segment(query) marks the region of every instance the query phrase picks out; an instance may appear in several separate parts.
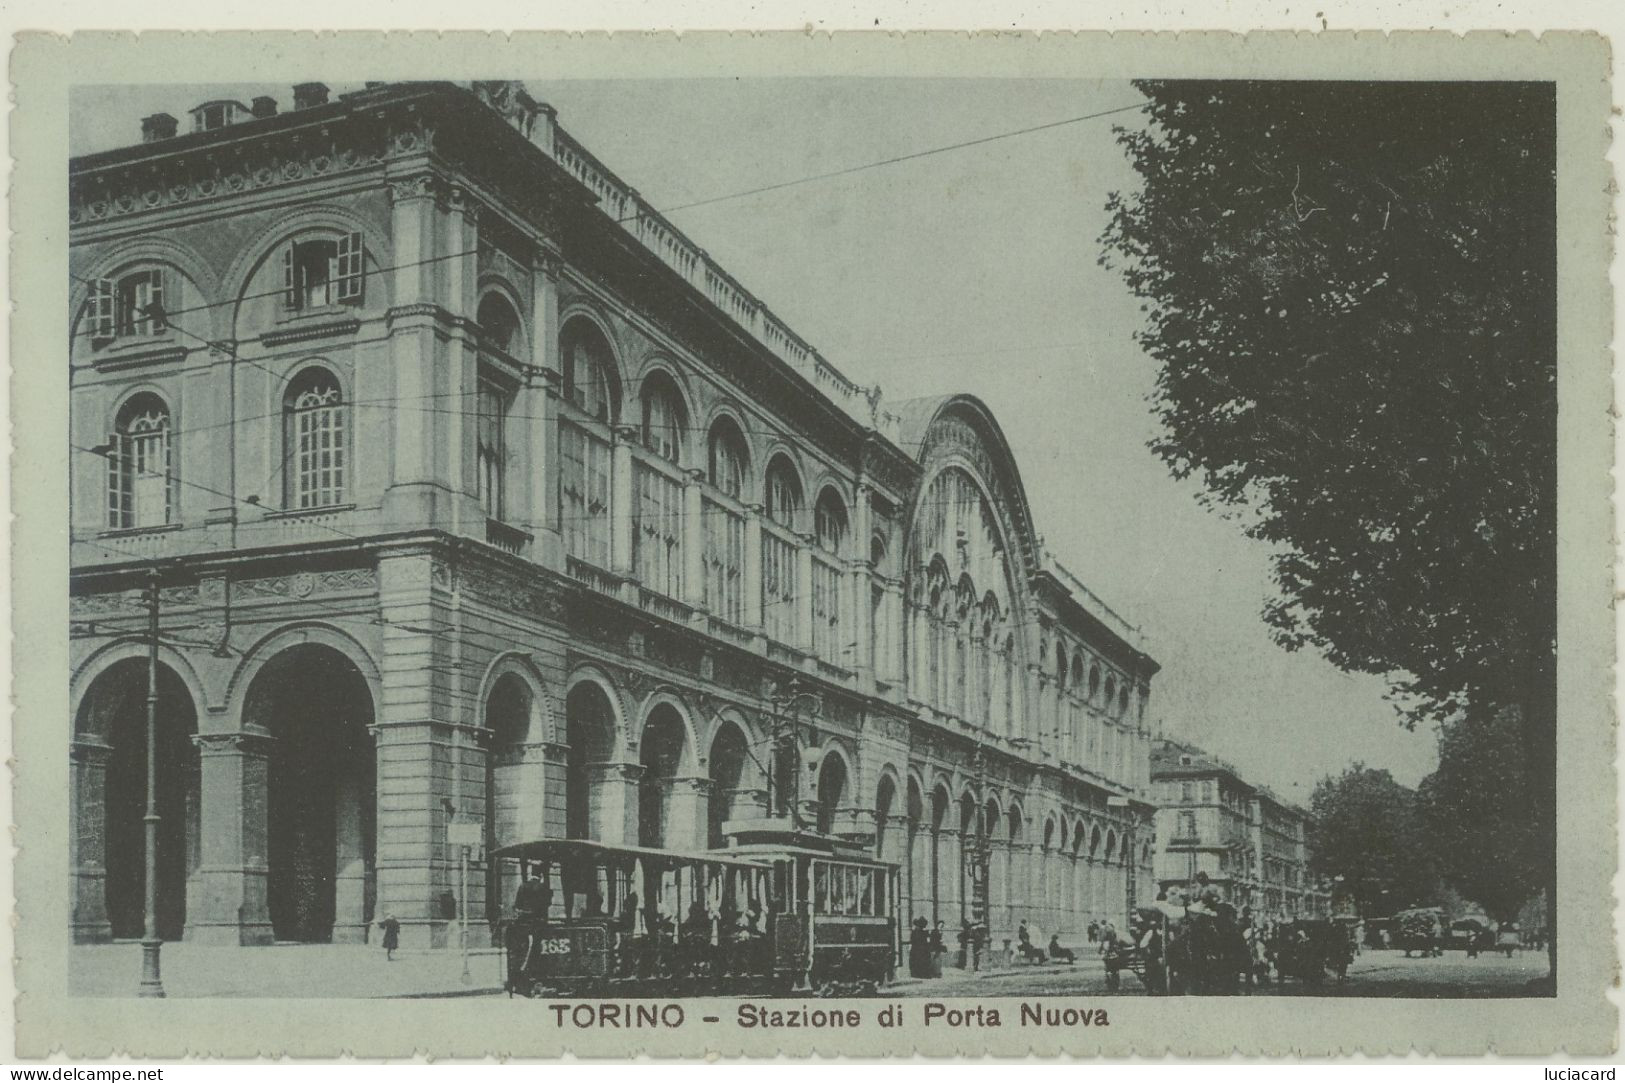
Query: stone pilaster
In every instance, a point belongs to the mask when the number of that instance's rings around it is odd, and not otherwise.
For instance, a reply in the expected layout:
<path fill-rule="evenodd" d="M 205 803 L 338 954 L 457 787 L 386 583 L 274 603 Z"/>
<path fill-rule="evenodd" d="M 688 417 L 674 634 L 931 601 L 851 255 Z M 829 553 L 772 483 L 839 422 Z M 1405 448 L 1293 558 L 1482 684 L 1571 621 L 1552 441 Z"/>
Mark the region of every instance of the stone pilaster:
<path fill-rule="evenodd" d="M 682 777 L 670 779 L 666 802 L 665 840 L 667 848 L 692 852 L 705 849 L 707 841 L 708 804 L 712 783 L 708 777 Z"/>
<path fill-rule="evenodd" d="M 744 622 L 747 630 L 758 635 L 762 633 L 764 620 L 762 592 L 762 525 L 763 504 L 747 504 L 744 522 L 744 560 L 742 589 L 743 595 Z"/>
<path fill-rule="evenodd" d="M 611 570 L 622 575 L 631 576 L 634 570 L 633 540 L 634 536 L 634 503 L 632 447 L 639 439 L 639 432 L 634 426 L 615 426 L 611 458 Z"/>
<path fill-rule="evenodd" d="M 106 907 L 106 793 L 105 786 L 107 762 L 113 749 L 95 740 L 80 736 L 70 747 L 70 808 L 72 817 L 69 844 L 69 862 L 72 875 L 71 908 L 73 938 L 76 943 L 102 942 L 111 939 L 111 928 Z"/>
<path fill-rule="evenodd" d="M 268 763 L 274 739 L 258 731 L 201 734 L 193 739 L 199 751 L 201 795 L 201 861 L 190 898 L 185 939 L 200 943 L 220 945 L 268 944 L 273 940 L 267 897 L 268 867 Z"/>
<path fill-rule="evenodd" d="M 683 596 L 681 600 L 697 611 L 705 607 L 705 572 L 704 559 L 706 535 L 702 483 L 706 473 L 698 469 L 685 470 L 683 536 Z"/>
<path fill-rule="evenodd" d="M 396 265 L 391 274 L 391 308 L 388 322 L 391 392 L 401 402 L 427 403 L 438 392 L 435 359 L 437 349 L 434 312 L 436 259 L 440 250 L 435 230 L 437 181 L 429 173 L 391 179 L 391 233 Z M 426 409 L 399 409 L 388 414 L 393 430 L 389 448 L 390 487 L 386 494 L 382 518 L 388 521 L 433 524 L 447 493 L 435 466 L 437 412 Z"/>
<path fill-rule="evenodd" d="M 812 550 L 816 543 L 813 534 L 798 534 L 797 539 L 798 544 L 795 553 L 795 627 L 797 640 L 794 646 L 806 651 L 812 651 L 814 642 L 812 607 L 813 586 L 812 581 Z"/>

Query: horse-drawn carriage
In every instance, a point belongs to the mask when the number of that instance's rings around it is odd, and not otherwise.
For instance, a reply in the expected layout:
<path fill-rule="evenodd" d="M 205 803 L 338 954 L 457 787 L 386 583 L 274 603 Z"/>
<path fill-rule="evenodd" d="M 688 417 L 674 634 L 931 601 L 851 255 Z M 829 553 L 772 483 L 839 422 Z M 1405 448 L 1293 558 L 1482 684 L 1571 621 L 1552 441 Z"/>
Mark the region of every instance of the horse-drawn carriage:
<path fill-rule="evenodd" d="M 1302 919 L 1282 923 L 1275 928 L 1270 949 L 1280 978 L 1294 978 L 1317 986 L 1330 974 L 1342 981 L 1354 959 L 1354 946 L 1348 930 L 1337 922 L 1314 919 Z"/>
<path fill-rule="evenodd" d="M 1124 970 L 1134 973 L 1151 994 L 1221 994 L 1233 991 L 1250 966 L 1250 955 L 1233 907 L 1225 903 L 1188 906 L 1160 901 L 1153 906 L 1140 908 L 1131 916 L 1129 940 L 1108 943 L 1105 954 L 1108 989 L 1118 989 Z"/>
<path fill-rule="evenodd" d="M 1406 957 L 1411 957 L 1415 953 L 1425 957 L 1442 955 L 1446 944 L 1448 919 L 1444 909 L 1436 907 L 1423 907 L 1402 911 L 1395 915 L 1392 946 L 1403 950 Z"/>

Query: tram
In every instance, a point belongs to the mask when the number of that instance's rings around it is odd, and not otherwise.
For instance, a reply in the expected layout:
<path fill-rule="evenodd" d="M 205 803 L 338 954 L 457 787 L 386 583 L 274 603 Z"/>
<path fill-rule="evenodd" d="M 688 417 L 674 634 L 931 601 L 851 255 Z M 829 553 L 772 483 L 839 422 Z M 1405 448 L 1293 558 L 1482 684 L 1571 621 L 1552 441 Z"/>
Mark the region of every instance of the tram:
<path fill-rule="evenodd" d="M 511 918 L 503 922 L 504 984 L 510 995 L 555 996 L 785 995 L 794 992 L 833 995 L 870 994 L 894 977 L 901 950 L 897 867 L 822 836 L 777 831 L 725 849 L 686 853 L 576 839 L 547 838 L 506 846 L 492 852 L 495 867 L 522 881 Z"/>

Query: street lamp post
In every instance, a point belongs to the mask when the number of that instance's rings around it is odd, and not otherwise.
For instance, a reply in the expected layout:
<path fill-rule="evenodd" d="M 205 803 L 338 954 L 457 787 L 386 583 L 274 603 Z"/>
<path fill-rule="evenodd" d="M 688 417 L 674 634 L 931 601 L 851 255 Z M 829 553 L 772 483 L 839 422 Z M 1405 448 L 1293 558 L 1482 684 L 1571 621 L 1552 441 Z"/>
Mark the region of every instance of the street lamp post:
<path fill-rule="evenodd" d="M 160 621 L 159 571 L 156 566 L 148 569 L 146 600 L 148 611 L 148 674 L 146 702 L 146 803 L 144 818 L 144 934 L 142 942 L 142 962 L 139 996 L 149 998 L 161 998 L 165 996 L 161 978 L 161 940 L 159 936 L 157 913 L 157 870 L 156 851 L 160 818 L 157 809 L 157 738 L 158 656 Z"/>
<path fill-rule="evenodd" d="M 781 769 L 788 763 L 778 798 L 785 805 L 792 823 L 798 827 L 802 826 L 799 807 L 799 765 L 787 757 L 786 752 L 793 754 L 797 744 L 796 737 L 797 724 L 793 713 L 803 701 L 810 716 L 818 714 L 822 703 L 816 693 L 803 689 L 795 679 L 786 684 L 777 686 L 771 699 L 773 710 L 773 729 L 767 778 L 768 811 L 771 816 L 774 811 L 774 779 Z"/>

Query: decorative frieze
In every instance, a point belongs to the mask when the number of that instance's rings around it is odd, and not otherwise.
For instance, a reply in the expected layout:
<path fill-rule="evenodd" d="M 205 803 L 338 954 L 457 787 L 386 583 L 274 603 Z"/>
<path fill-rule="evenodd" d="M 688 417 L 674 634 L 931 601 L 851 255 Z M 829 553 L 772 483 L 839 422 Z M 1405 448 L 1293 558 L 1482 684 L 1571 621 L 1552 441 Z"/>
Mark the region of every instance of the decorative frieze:
<path fill-rule="evenodd" d="M 306 129 L 172 155 L 158 163 L 148 162 L 88 171 L 70 177 L 69 221 L 71 225 L 115 219 L 138 213 L 199 204 L 372 169 L 393 158 L 425 154 L 431 147 L 434 133 L 417 117 L 397 116 L 381 127 L 369 117 L 364 123 L 338 123 L 317 131 Z"/>
<path fill-rule="evenodd" d="M 303 599 L 311 596 L 338 593 L 372 592 L 377 588 L 377 575 L 373 568 L 360 568 L 318 572 L 299 572 L 288 575 L 244 580 L 234 585 L 238 593 L 251 597 Z"/>

